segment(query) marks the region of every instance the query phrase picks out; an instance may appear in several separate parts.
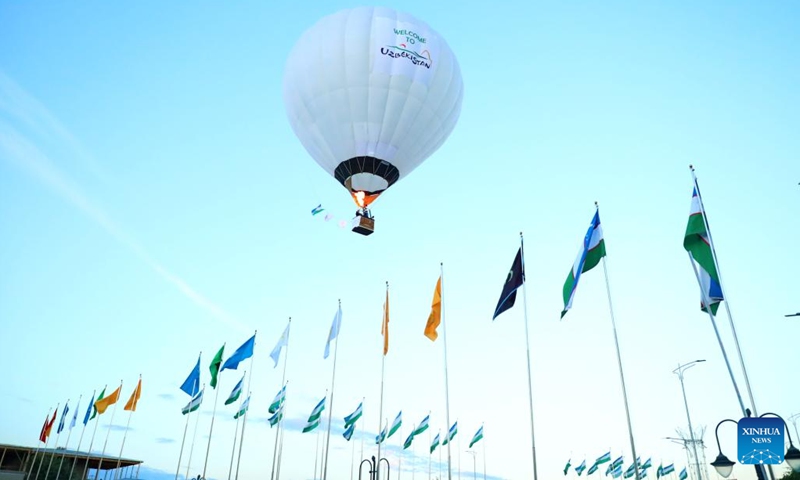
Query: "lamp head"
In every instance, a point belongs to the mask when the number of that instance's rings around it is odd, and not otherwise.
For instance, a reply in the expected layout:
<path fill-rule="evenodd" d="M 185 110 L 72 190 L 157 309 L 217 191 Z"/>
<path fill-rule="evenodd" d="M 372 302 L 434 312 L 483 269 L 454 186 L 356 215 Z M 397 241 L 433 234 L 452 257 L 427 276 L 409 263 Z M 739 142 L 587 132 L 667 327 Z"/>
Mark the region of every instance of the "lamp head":
<path fill-rule="evenodd" d="M 790 446 L 785 455 L 784 459 L 794 472 L 800 472 L 800 450 L 793 446 Z"/>
<path fill-rule="evenodd" d="M 720 452 L 720 454 L 716 458 L 711 464 L 719 474 L 724 478 L 728 478 L 731 474 L 735 463 L 729 459 Z"/>

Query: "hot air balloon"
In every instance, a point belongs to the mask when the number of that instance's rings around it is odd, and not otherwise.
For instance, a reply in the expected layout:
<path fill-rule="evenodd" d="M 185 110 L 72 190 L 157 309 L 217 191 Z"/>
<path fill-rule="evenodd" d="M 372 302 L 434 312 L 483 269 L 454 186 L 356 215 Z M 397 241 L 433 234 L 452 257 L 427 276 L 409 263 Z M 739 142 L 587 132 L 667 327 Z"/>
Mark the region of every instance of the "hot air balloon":
<path fill-rule="evenodd" d="M 311 157 L 349 191 L 358 208 L 352 230 L 367 236 L 374 231 L 374 218 L 367 207 L 383 192 L 410 173 L 441 146 L 453 130 L 459 117 L 463 95 L 463 84 L 457 60 L 445 40 L 426 24 L 408 14 L 381 7 L 361 7 L 341 11 L 321 19 L 301 36 L 288 57 L 283 84 L 283 95 L 287 115 L 294 132 Z"/>

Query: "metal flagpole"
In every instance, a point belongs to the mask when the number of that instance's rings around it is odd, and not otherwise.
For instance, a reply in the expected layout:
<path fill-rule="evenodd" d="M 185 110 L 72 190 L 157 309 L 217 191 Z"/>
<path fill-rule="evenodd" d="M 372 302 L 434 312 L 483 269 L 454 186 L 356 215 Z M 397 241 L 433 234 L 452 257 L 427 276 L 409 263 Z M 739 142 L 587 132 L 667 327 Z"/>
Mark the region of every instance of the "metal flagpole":
<path fill-rule="evenodd" d="M 315 450 L 315 459 L 314 474 L 313 479 L 316 480 L 318 479 L 318 463 L 319 455 L 320 447 L 319 449 L 320 434 L 321 430 L 318 430 L 316 441 Z"/>
<path fill-rule="evenodd" d="M 284 433 L 283 422 L 285 415 L 282 413 L 278 425 L 278 429 L 276 433 L 276 446 L 278 454 L 277 461 L 277 466 L 274 464 L 276 463 L 273 459 L 273 467 L 275 480 L 280 478 L 280 468 L 282 459 L 283 437 Z M 288 324 L 289 333 L 287 333 L 286 345 L 285 346 L 286 352 L 284 356 L 284 364 L 282 382 L 284 386 L 288 386 L 288 381 L 286 381 L 286 375 L 288 362 L 288 358 L 290 339 L 291 317 L 289 317 Z M 284 396 L 284 409 L 285 411 L 286 396 Z M 280 440 L 280 446 L 277 445 Z"/>
<path fill-rule="evenodd" d="M 175 480 L 179 480 L 178 479 L 180 468 L 180 463 L 182 458 L 182 454 L 185 443 L 185 440 L 188 429 L 189 421 L 191 413 L 191 403 L 195 397 L 192 396 L 187 407 L 189 408 L 186 414 L 186 422 L 183 437 L 179 454 L 178 464 L 176 470 Z M 194 390 L 195 384 L 193 384 L 192 392 Z"/>
<path fill-rule="evenodd" d="M 364 455 L 363 457 L 364 441 L 364 427 L 362 427 L 361 434 L 361 444 L 360 459 L 362 459 L 363 461 Z M 362 397 L 362 404 L 363 406 L 363 401 L 364 399 Z M 362 423 L 366 423 L 364 420 Z"/>
<path fill-rule="evenodd" d="M 51 469 L 52 463 L 56 455 L 55 451 L 50 457 L 50 461 L 48 464 L 48 468 L 46 471 L 45 479 L 49 478 L 49 473 Z M 58 441 L 60 437 L 60 431 L 57 431 L 55 450 L 57 451 L 58 447 Z M 60 427 L 65 420 L 65 415 L 66 411 L 64 411 L 59 422 Z M 65 410 L 68 408 L 69 398 L 65 406 Z"/>
<path fill-rule="evenodd" d="M 339 307 L 337 313 L 337 318 L 335 321 L 338 323 L 335 341 L 336 341 L 336 345 L 334 349 L 333 370 L 330 396 L 331 396 L 329 408 L 328 423 L 325 445 L 325 451 L 323 460 L 324 464 L 322 472 L 322 480 L 327 480 L 327 473 L 331 423 L 333 408 L 335 380 L 336 364 L 338 351 L 339 339 L 341 324 L 341 301 L 339 298 Z"/>
<path fill-rule="evenodd" d="M 27 477 L 30 477 L 32 475 L 36 460 L 39 452 L 41 448 L 41 438 L 49 421 L 52 410 L 50 408 L 47 414 L 39 437 L 37 440 L 37 446 L 34 452 L 29 469 L 28 467 L 23 468 L 23 470 L 27 470 Z"/>
<path fill-rule="evenodd" d="M 398 456 L 398 480 L 400 480 L 401 476 L 402 468 L 402 458 L 404 454 L 403 445 L 403 434 L 402 425 L 399 431 L 399 437 L 398 441 L 400 448 Z"/>
<path fill-rule="evenodd" d="M 351 459 L 351 474 L 350 476 L 351 480 L 353 480 L 354 476 L 354 466 L 355 446 L 355 442 L 351 435 L 352 444 Z M 354 430 L 353 434 L 354 436 L 356 431 L 354 425 Z"/>
<path fill-rule="evenodd" d="M 380 480 L 381 446 L 382 442 L 380 437 L 382 432 L 383 412 L 384 377 L 385 373 L 385 363 L 386 351 L 382 349 L 381 376 L 381 384 L 379 408 L 378 453 L 375 476 L 375 480 Z M 386 300 L 384 306 L 384 313 L 382 333 L 384 337 L 384 344 L 385 346 L 388 339 L 388 322 L 389 308 L 388 299 L 389 285 L 387 280 L 386 282 Z"/>
<path fill-rule="evenodd" d="M 50 435 L 47 435 L 46 438 L 45 445 L 41 452 L 43 457 L 40 459 L 39 468 L 37 469 L 36 478 L 38 479 L 45 458 L 47 446 L 49 445 L 49 441 Z M 60 406 L 60 403 L 58 403 L 54 413 L 57 417 L 57 412 Z M 50 416 L 48 412 L 48 424 Z M 31 471 L 32 474 L 33 467 Z M 34 463 L 35 465 L 35 458 Z"/>
<path fill-rule="evenodd" d="M 722 280 L 721 271 L 709 225 L 702 197 L 693 166 L 689 165 L 700 204 L 702 212 L 702 216 L 711 249 L 713 259 L 716 267 L 723 298 L 734 342 L 739 359 L 748 395 L 753 411 L 754 417 L 758 415 L 753 395 L 744 361 L 735 327 L 730 310 L 728 297 L 725 293 L 724 284 Z"/>
<path fill-rule="evenodd" d="M 412 442 L 411 449 L 412 447 L 411 455 L 412 461 L 411 459 L 412 479 L 413 480 L 415 479 L 415 444 L 413 443 L 413 439 L 412 437 Z M 415 424 L 412 429 L 416 430 L 417 426 Z"/>
<path fill-rule="evenodd" d="M 234 437 L 234 441 L 231 458 L 229 469 L 228 480 L 230 480 L 233 470 L 233 463 L 235 456 L 237 442 L 239 417 L 236 418 Z M 239 409 L 241 409 L 242 401 L 240 405 Z M 238 412 L 240 410 L 237 410 L 237 414 Z"/>
<path fill-rule="evenodd" d="M 114 407 L 112 411 L 112 415 L 110 420 L 106 438 L 104 444 L 97 470 L 98 475 L 100 472 L 101 468 L 105 454 L 108 439 L 110 435 L 111 427 L 113 426 L 113 422 L 115 414 L 119 401 L 119 396 L 121 393 L 121 389 L 123 385 L 123 381 L 121 379 L 120 385 L 117 390 L 117 398 L 114 403 Z"/>
<path fill-rule="evenodd" d="M 483 444 L 483 471 L 484 469 L 483 476 L 483 480 L 486 480 L 486 442 L 485 437 L 483 440 L 482 438 Z M 483 429 L 483 423 L 482 425 L 481 429 L 482 427 Z"/>
<path fill-rule="evenodd" d="M 432 452 L 429 451 L 429 463 L 428 476 L 428 480 L 431 480 L 432 462 Z M 430 445 L 432 445 L 432 438 L 431 434 L 433 429 L 429 429 L 429 437 L 428 448 L 430 451 Z"/>
<path fill-rule="evenodd" d="M 439 453 L 439 475 L 438 480 L 442 480 L 442 453 L 441 440 L 440 438 Z M 449 430 L 447 430 L 446 437 L 449 432 Z"/>
<path fill-rule="evenodd" d="M 185 478 L 189 480 L 189 474 L 191 462 L 193 454 L 193 450 L 196 438 L 197 431 L 199 423 L 200 416 L 198 411 L 196 418 L 195 428 L 193 433 L 192 444 L 191 442 L 189 457 L 187 463 L 187 472 Z M 201 392 L 204 392 L 205 385 L 204 383 L 201 389 Z"/>
<path fill-rule="evenodd" d="M 451 451 L 449 437 L 449 429 L 451 426 L 449 414 L 449 386 L 447 354 L 447 330 L 445 318 L 444 286 L 443 271 L 443 262 L 440 262 L 440 271 L 441 287 L 440 291 L 441 309 L 441 320 L 443 333 L 444 351 L 445 390 L 446 398 L 446 438 L 448 438 L 447 449 L 447 458 L 448 480 L 452 480 L 452 470 Z"/>
<path fill-rule="evenodd" d="M 458 436 L 457 442 L 458 448 L 457 446 L 458 452 L 458 476 L 459 480 L 461 480 L 461 467 L 460 460 L 461 456 L 460 443 L 460 436 Z"/>
<path fill-rule="evenodd" d="M 60 474 L 62 469 L 71 436 L 71 432 L 75 424 L 71 422 L 67 439 L 65 446 L 65 451 L 63 452 L 56 476 L 56 480 L 60 479 Z M 76 420 L 80 409 L 80 403 L 82 399 L 82 394 L 81 394 L 73 416 L 73 420 Z M 0 460 L 0 464 L 2 463 Z"/>
<path fill-rule="evenodd" d="M 133 410 L 129 410 L 129 417 L 126 426 L 119 454 L 117 463 L 116 465 L 114 478 L 117 478 L 119 473 L 118 469 L 120 468 L 121 460 L 124 447 L 127 434 L 132 416 Z M 137 395 L 135 390 L 133 395 Z M 140 379 L 141 381 L 141 374 Z"/>
<path fill-rule="evenodd" d="M 98 418 L 96 422 L 90 442 L 89 448 L 87 451 L 86 461 L 81 479 L 85 479 L 87 475 L 89 460 L 91 456 L 91 450 L 96 433 L 96 432 L 100 419 Z M 102 391 L 104 392 L 107 387 L 107 384 Z M 95 402 L 96 404 L 96 399 Z"/>
<path fill-rule="evenodd" d="M 84 423 L 77 448 L 76 449 L 76 454 L 73 460 L 73 465 L 69 475 L 68 480 L 71 480 L 74 470 L 76 467 L 78 457 L 78 453 L 80 453 L 80 447 L 82 443 L 82 439 L 85 432 L 86 427 L 86 423 Z M 94 400 L 94 395 L 97 393 L 94 390 L 91 398 L 92 398 L 91 402 L 95 401 Z M 91 409 L 92 404 L 88 407 Z"/>
<path fill-rule="evenodd" d="M 622 388 L 627 423 L 630 443 L 632 451 L 635 476 L 636 480 L 641 480 L 635 446 L 630 417 L 626 387 L 623 370 L 619 345 L 610 289 L 610 286 L 608 278 L 606 256 L 603 256 L 602 259 L 607 292 L 608 301 L 614 339 Z M 598 203 L 596 201 L 595 206 L 599 209 Z"/>
<path fill-rule="evenodd" d="M 238 480 L 239 468 L 242 454 L 243 442 L 249 408 L 249 404 L 248 407 L 245 411 L 243 416 L 242 427 L 241 435 L 239 443 L 239 450 L 237 462 L 235 480 Z M 248 400 L 251 395 L 251 391 L 250 387 L 252 378 L 252 373 L 254 358 L 253 354 L 250 357 L 250 371 L 248 375 Z M 254 332 L 254 337 L 258 334 L 256 329 Z M 255 343 L 255 337 L 254 339 L 254 345 Z"/>
<path fill-rule="evenodd" d="M 520 245 L 522 269 L 523 281 L 523 300 L 524 314 L 525 334 L 527 361 L 528 384 L 529 396 L 530 421 L 531 425 L 532 454 L 533 468 L 533 476 L 534 480 L 538 480 L 538 475 L 537 471 L 534 426 L 533 406 L 532 385 L 531 362 L 528 325 L 528 318 L 527 299 L 525 275 L 525 263 L 523 235 L 520 231 Z"/>
<path fill-rule="evenodd" d="M 215 398 L 210 427 L 209 436 L 207 444 L 207 449 L 204 464 L 202 476 L 204 480 L 206 476 L 208 459 L 210 451 L 210 447 L 215 419 L 218 400 L 219 392 L 221 385 L 221 366 L 218 366 L 217 377 L 217 386 L 212 388 L 216 390 L 215 394 Z M 226 345 L 225 341 L 222 348 L 223 352 Z"/>
<path fill-rule="evenodd" d="M 273 459 L 271 469 L 271 480 L 274 480 L 276 472 L 278 446 L 280 438 L 281 425 L 283 417 L 282 410 L 286 400 L 286 393 L 285 389 L 287 384 L 284 383 L 281 390 L 284 392 L 284 397 L 279 406 L 275 414 L 280 416 L 277 423 L 276 433 L 274 446 L 273 453 Z M 285 367 L 284 369 L 284 382 L 285 380 Z"/>

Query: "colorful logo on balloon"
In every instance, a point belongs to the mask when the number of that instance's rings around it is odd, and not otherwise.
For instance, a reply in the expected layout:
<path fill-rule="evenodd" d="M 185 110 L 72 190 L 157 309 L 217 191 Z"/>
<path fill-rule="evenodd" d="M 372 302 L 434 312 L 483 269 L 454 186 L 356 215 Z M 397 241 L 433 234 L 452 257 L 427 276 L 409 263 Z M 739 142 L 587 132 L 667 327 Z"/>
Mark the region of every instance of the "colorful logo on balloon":
<path fill-rule="evenodd" d="M 393 58 L 405 58 L 415 65 L 418 65 L 430 69 L 433 62 L 429 50 L 425 49 L 420 52 L 414 51 L 414 45 L 424 46 L 427 42 L 426 38 L 412 31 L 404 29 L 400 30 L 395 27 L 394 32 L 397 37 L 397 45 L 387 45 L 380 48 L 381 54 Z"/>

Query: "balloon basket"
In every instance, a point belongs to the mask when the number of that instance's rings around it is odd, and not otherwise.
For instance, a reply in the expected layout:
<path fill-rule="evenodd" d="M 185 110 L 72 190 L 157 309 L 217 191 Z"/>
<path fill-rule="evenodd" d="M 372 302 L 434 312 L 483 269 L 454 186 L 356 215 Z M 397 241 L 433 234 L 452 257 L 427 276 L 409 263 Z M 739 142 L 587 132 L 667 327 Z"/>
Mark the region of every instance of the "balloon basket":
<path fill-rule="evenodd" d="M 374 218 L 361 215 L 357 215 L 352 221 L 352 231 L 356 233 L 367 236 L 374 232 Z"/>

